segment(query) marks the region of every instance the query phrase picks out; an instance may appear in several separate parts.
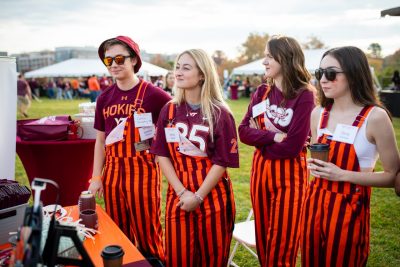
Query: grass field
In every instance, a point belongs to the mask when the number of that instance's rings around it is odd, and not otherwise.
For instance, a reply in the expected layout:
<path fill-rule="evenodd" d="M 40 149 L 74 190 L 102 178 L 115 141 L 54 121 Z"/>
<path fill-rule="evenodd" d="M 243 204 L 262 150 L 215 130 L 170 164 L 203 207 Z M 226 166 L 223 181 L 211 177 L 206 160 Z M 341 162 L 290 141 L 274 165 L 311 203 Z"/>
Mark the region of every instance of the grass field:
<path fill-rule="evenodd" d="M 374 188 L 372 193 L 371 208 L 371 251 L 368 263 L 368 266 L 400 266 L 400 198 L 396 196 L 393 189 L 386 189 Z M 249 176 L 250 172 L 253 148 L 240 143 L 240 169 L 230 169 L 229 172 L 232 179 L 237 210 L 236 220 L 238 222 L 245 220 L 251 207 L 249 188 Z M 37 118 L 49 115 L 69 114 L 72 115 L 78 113 L 78 104 L 87 100 L 75 100 L 71 101 L 63 100 L 59 101 L 44 99 L 41 103 L 34 101 L 29 112 L 30 118 Z M 248 99 L 241 99 L 237 101 L 230 101 L 229 103 L 238 126 L 247 108 L 248 103 Z M 237 264 L 241 266 L 258 266 L 258 262 L 247 252 L 243 249 L 239 249 L 234 259 Z M 28 185 L 28 180 L 24 169 L 18 157 L 16 163 L 16 179 L 23 184 Z M 393 121 L 395 129 L 398 146 L 400 142 L 400 119 L 396 117 Z M 166 182 L 164 178 L 163 185 L 163 200 L 165 200 Z M 376 169 L 377 171 L 381 170 L 381 166 L 378 162 Z M 102 200 L 98 202 L 102 205 Z M 162 212 L 164 215 L 164 208 Z"/>

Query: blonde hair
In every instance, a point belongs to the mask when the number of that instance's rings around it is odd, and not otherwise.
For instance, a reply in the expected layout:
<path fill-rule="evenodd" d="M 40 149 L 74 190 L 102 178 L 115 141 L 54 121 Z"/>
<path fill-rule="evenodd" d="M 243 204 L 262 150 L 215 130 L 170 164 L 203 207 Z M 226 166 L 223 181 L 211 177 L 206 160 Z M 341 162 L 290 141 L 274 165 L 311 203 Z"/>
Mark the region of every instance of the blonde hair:
<path fill-rule="evenodd" d="M 232 113 L 229 107 L 223 98 L 222 89 L 216 69 L 214 62 L 210 56 L 202 49 L 191 49 L 185 51 L 178 55 L 175 62 L 175 66 L 182 55 L 187 54 L 193 58 L 200 73 L 204 76 L 204 80 L 201 86 L 201 111 L 204 117 L 208 120 L 210 131 L 211 140 L 213 141 L 213 128 L 214 122 L 218 120 L 221 112 L 221 107 L 225 108 L 228 112 Z M 175 83 L 174 88 L 175 94 L 172 101 L 179 105 L 185 102 L 185 90 L 177 87 Z"/>

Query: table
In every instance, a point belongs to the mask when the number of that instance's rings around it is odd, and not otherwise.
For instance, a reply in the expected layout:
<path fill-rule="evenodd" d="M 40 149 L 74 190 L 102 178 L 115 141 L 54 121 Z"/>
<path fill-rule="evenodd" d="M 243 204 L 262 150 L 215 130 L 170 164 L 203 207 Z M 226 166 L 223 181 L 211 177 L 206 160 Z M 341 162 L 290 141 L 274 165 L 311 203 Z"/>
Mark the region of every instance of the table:
<path fill-rule="evenodd" d="M 379 96 L 381 100 L 385 106 L 390 112 L 393 117 L 400 117 L 400 92 L 396 91 L 388 90 L 383 90 L 379 92 Z"/>
<path fill-rule="evenodd" d="M 50 179 L 58 183 L 60 190 L 60 195 L 59 204 L 66 206 L 77 204 L 81 192 L 87 189 L 89 185 L 88 181 L 92 174 L 94 150 L 95 140 L 89 139 L 84 139 L 60 141 L 22 141 L 17 139 L 16 148 L 17 153 L 23 164 L 30 182 L 36 177 Z M 41 197 L 44 206 L 55 203 L 56 195 L 56 190 L 52 185 L 47 185 L 46 190 L 42 192 Z"/>
<path fill-rule="evenodd" d="M 96 209 L 98 216 L 99 228 L 100 234 L 95 234 L 95 242 L 90 239 L 86 239 L 83 244 L 89 255 L 92 261 L 95 266 L 103 266 L 101 255 L 101 251 L 105 246 L 110 245 L 116 244 L 122 247 L 125 253 L 123 257 L 123 265 L 127 267 L 127 266 L 144 267 L 151 267 L 151 265 L 146 261 L 144 257 L 119 228 L 103 209 L 98 205 L 96 205 Z M 78 208 L 75 204 L 75 206 L 65 207 L 68 213 L 71 212 L 70 216 L 77 220 L 78 216 Z"/>

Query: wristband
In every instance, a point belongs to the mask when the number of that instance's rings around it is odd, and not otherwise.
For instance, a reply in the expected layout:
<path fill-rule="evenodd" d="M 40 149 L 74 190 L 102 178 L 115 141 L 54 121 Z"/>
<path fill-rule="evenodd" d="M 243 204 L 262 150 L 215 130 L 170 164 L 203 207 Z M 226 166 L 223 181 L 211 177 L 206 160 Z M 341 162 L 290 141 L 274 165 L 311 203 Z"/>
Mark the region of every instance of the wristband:
<path fill-rule="evenodd" d="M 187 190 L 186 188 L 185 188 L 180 191 L 181 192 L 176 193 L 179 199 Z"/>
<path fill-rule="evenodd" d="M 93 176 L 89 181 L 89 182 L 100 181 L 101 181 L 102 176 Z"/>
<path fill-rule="evenodd" d="M 196 198 L 199 202 L 200 204 L 204 202 L 204 200 L 196 191 L 195 194 L 194 194 Z"/>

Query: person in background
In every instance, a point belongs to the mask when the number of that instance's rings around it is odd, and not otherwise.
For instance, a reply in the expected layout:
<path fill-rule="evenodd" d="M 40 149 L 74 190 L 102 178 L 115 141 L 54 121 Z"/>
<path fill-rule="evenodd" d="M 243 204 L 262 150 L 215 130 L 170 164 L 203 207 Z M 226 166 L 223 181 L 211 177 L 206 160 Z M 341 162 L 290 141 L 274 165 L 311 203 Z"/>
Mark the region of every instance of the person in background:
<path fill-rule="evenodd" d="M 395 70 L 393 74 L 392 80 L 390 81 L 392 81 L 394 86 L 393 85 L 393 90 L 400 91 L 400 78 L 399 71 L 397 70 Z"/>
<path fill-rule="evenodd" d="M 320 106 L 315 107 L 311 115 L 312 143 L 322 143 L 330 145 L 328 162 L 313 158 L 308 159 L 308 167 L 314 178 L 310 183 L 306 193 L 302 219 L 301 256 L 302 266 L 366 266 L 369 253 L 370 219 L 370 201 L 371 187 L 393 187 L 400 167 L 400 160 L 393 128 L 389 115 L 383 108 L 374 90 L 372 77 L 366 56 L 359 48 L 351 46 L 330 49 L 324 53 L 321 60 L 319 69 L 315 71 L 316 78 L 319 82 L 318 90 Z M 382 163 L 383 171 L 379 172 L 374 172 L 378 154 Z"/>
<path fill-rule="evenodd" d="M 158 76 L 154 84 L 155 86 L 160 88 L 164 88 L 163 76 L 159 75 L 161 76 Z"/>
<path fill-rule="evenodd" d="M 249 98 L 251 93 L 251 88 L 250 77 L 249 79 L 248 75 L 243 83 L 243 85 L 245 89 L 245 97 Z"/>
<path fill-rule="evenodd" d="M 72 89 L 72 95 L 74 99 L 79 98 L 79 91 L 80 87 L 79 86 L 79 82 L 77 78 L 74 78 L 70 80 L 70 84 Z"/>
<path fill-rule="evenodd" d="M 235 215 L 235 207 L 231 182 L 226 171 L 227 167 L 238 168 L 239 164 L 236 130 L 235 124 L 232 114 L 222 96 L 222 90 L 213 60 L 201 49 L 192 49 L 183 52 L 179 55 L 175 64 L 175 95 L 173 100 L 162 108 L 157 125 L 157 132 L 150 152 L 158 155 L 160 166 L 169 184 L 167 194 L 165 221 L 166 266 L 227 266 Z"/>
<path fill-rule="evenodd" d="M 166 82 L 165 83 L 164 91 L 165 91 L 171 95 L 173 95 L 173 87 L 175 82 L 175 78 L 173 72 L 171 71 L 169 71 L 166 76 L 165 79 Z"/>
<path fill-rule="evenodd" d="M 28 117 L 28 113 L 27 113 L 30 106 L 31 105 L 32 95 L 31 89 L 28 83 L 22 74 L 21 73 L 18 77 L 17 84 L 17 107 L 19 112 L 26 118 Z"/>
<path fill-rule="evenodd" d="M 38 83 L 35 78 L 31 78 L 28 83 L 30 87 L 32 92 L 35 96 L 36 98 L 40 98 L 40 87 Z"/>
<path fill-rule="evenodd" d="M 154 124 L 157 120 L 161 109 L 171 98 L 167 93 L 147 82 L 138 78 L 135 73 L 139 71 L 142 64 L 139 47 L 132 39 L 126 36 L 119 36 L 106 40 L 100 45 L 98 50 L 99 56 L 116 82 L 111 86 L 104 90 L 97 100 L 94 127 L 97 131 L 94 157 L 93 176 L 89 187 L 90 191 L 102 197 L 104 191 L 104 199 L 106 211 L 124 233 L 147 259 L 155 262 L 164 261 L 164 254 L 161 221 L 161 174 L 154 155 L 149 153 L 150 146 L 154 135 Z"/>
<path fill-rule="evenodd" d="M 101 91 L 103 91 L 108 87 L 111 85 L 111 84 L 107 76 L 105 74 L 101 77 L 99 82 Z"/>
<path fill-rule="evenodd" d="M 92 103 L 95 102 L 96 102 L 97 98 L 100 94 L 101 93 L 100 89 L 101 89 L 96 75 L 92 75 L 88 80 L 88 88 L 90 91 L 90 98 Z"/>
<path fill-rule="evenodd" d="M 314 96 L 315 88 L 310 85 L 311 76 L 305 66 L 305 59 L 300 44 L 293 38 L 279 35 L 271 37 L 266 46 L 264 63 L 265 69 L 265 75 L 268 79 L 268 84 L 263 84 L 259 86 L 250 103 L 248 110 L 239 127 L 239 135 L 242 142 L 255 148 L 252 165 L 250 187 L 252 204 L 254 212 L 257 252 L 261 266 L 295 266 L 301 233 L 300 221 L 304 197 L 308 181 L 308 174 L 306 160 L 307 151 L 305 146 L 310 133 L 310 115 L 314 105 Z"/>

